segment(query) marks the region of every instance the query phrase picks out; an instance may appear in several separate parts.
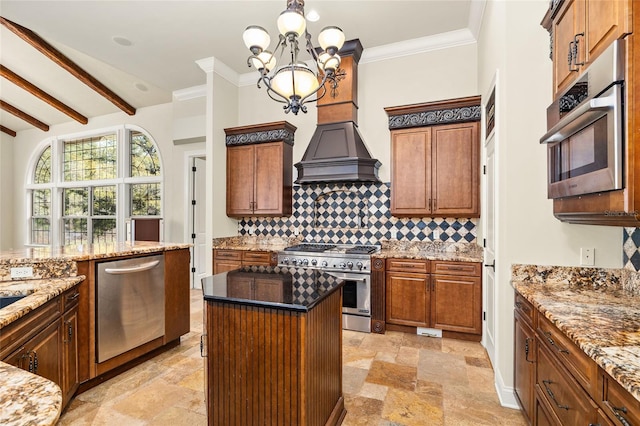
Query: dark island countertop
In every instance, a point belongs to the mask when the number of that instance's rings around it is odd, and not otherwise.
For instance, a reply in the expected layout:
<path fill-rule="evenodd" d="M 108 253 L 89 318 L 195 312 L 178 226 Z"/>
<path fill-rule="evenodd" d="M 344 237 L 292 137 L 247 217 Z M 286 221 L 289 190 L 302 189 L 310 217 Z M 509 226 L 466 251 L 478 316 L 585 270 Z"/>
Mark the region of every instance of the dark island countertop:
<path fill-rule="evenodd" d="M 234 303 L 252 306 L 261 306 L 285 310 L 306 312 L 312 309 L 328 296 L 343 286 L 343 280 L 319 270 L 308 268 L 254 266 L 247 266 L 235 270 L 214 275 L 202 279 L 203 296 L 205 300 Z"/>

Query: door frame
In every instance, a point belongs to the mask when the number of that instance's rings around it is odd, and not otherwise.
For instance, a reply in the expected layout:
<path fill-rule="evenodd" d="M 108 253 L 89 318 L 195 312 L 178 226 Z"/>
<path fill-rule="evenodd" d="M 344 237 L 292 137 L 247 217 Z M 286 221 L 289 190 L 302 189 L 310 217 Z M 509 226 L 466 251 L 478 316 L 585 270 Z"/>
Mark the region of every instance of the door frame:
<path fill-rule="evenodd" d="M 191 288 L 201 288 L 199 283 L 195 281 L 195 272 L 191 272 L 196 258 L 196 245 L 191 237 L 192 231 L 194 225 L 193 221 L 192 206 L 193 180 L 192 165 L 195 158 L 203 158 L 207 161 L 206 150 L 194 150 L 184 152 L 184 169 L 186 174 L 184 196 L 184 204 L 186 207 L 184 211 L 184 241 L 193 244 L 190 248 L 191 260 L 190 267 L 190 278 Z M 206 204 L 204 202 L 199 204 L 202 208 L 206 208 Z"/>

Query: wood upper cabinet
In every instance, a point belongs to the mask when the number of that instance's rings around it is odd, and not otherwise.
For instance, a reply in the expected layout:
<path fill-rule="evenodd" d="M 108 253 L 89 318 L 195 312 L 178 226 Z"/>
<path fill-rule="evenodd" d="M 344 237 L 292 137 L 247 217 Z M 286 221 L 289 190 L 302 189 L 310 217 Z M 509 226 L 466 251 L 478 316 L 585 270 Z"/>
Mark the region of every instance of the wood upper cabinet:
<path fill-rule="evenodd" d="M 469 121 L 447 124 L 437 124 L 405 128 L 401 124 L 396 127 L 394 117 L 408 117 L 405 121 L 412 122 L 413 115 L 427 111 L 458 111 L 463 110 L 473 115 L 476 102 L 479 106 L 479 97 L 465 98 L 457 102 L 455 100 L 414 106 L 385 108 L 390 117 L 391 127 L 391 214 L 400 217 L 480 217 L 479 198 L 479 121 Z"/>
<path fill-rule="evenodd" d="M 547 26 L 553 36 L 553 63 L 554 99 L 571 84 L 586 67 L 616 39 L 623 37 L 631 32 L 631 3 L 627 0 L 566 0 L 550 21 L 551 26 Z"/>
<path fill-rule="evenodd" d="M 227 215 L 231 217 L 262 216 L 286 216 L 292 214 L 292 167 L 293 133 L 296 128 L 287 122 L 279 122 L 259 125 L 225 129 L 227 136 L 227 182 L 226 207 Z"/>

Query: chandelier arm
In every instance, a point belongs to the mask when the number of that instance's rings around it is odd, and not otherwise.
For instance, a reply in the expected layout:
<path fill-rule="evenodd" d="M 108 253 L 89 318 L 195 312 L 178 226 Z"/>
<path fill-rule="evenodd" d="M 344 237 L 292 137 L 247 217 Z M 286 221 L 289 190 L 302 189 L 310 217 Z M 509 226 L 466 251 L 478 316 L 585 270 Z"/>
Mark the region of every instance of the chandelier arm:
<path fill-rule="evenodd" d="M 269 77 L 265 75 L 260 78 L 258 82 L 263 81 L 267 89 L 267 93 L 271 99 L 272 99 L 278 102 L 284 103 L 288 105 L 290 104 L 290 100 L 284 95 L 280 93 L 271 86 Z M 271 94 L 273 93 L 280 97 L 281 99 L 276 98 Z"/>

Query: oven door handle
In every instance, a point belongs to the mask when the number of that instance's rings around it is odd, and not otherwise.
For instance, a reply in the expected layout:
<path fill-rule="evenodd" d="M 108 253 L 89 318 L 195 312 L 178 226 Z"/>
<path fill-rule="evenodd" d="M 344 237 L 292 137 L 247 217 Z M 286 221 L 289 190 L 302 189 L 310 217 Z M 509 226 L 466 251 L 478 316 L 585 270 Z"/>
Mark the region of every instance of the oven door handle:
<path fill-rule="evenodd" d="M 596 120 L 606 115 L 608 111 L 622 105 L 622 89 L 621 84 L 615 84 L 607 91 L 608 95 L 591 99 L 578 107 L 562 119 L 543 136 L 540 140 L 541 144 L 560 142 L 566 139 Z"/>
<path fill-rule="evenodd" d="M 363 281 L 367 279 L 368 274 L 361 274 L 345 273 L 339 272 L 323 271 L 327 274 L 339 279 L 348 280 Z"/>

